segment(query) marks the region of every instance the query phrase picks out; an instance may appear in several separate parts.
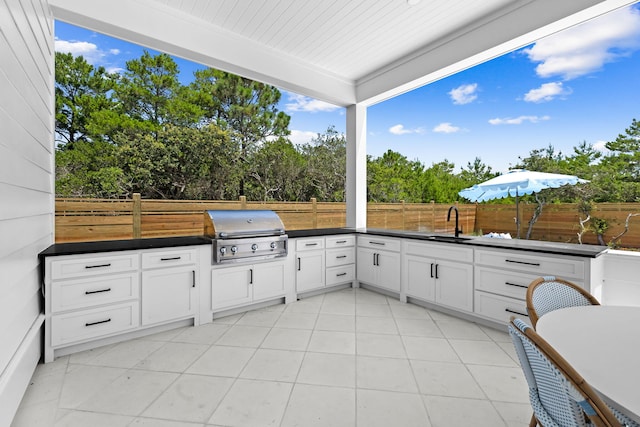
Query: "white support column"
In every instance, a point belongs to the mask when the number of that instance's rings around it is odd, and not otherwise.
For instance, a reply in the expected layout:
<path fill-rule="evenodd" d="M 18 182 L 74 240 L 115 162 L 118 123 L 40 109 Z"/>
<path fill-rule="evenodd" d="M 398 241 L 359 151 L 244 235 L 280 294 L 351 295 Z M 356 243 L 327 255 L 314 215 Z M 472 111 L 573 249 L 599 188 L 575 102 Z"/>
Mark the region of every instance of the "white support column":
<path fill-rule="evenodd" d="M 366 228 L 367 218 L 367 192 L 366 149 L 366 121 L 367 107 L 362 104 L 355 104 L 347 107 L 346 112 L 346 138 L 347 142 L 346 153 L 346 223 L 347 227 Z"/>

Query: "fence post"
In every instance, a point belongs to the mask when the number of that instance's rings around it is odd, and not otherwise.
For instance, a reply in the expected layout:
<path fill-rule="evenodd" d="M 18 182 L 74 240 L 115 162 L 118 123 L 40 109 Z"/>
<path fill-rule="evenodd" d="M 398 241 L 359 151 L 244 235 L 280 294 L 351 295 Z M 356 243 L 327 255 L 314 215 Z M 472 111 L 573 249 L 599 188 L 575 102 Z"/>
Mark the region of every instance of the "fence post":
<path fill-rule="evenodd" d="M 315 229 L 317 228 L 318 221 L 317 214 L 318 216 L 317 207 L 317 199 L 315 198 L 311 198 L 312 210 L 312 228 Z"/>
<path fill-rule="evenodd" d="M 246 196 L 243 195 L 239 196 L 240 206 L 240 207 L 242 210 L 246 210 L 247 206 L 247 203 Z"/>
<path fill-rule="evenodd" d="M 405 221 L 407 220 L 405 219 L 406 209 L 405 200 L 401 200 L 402 216 L 402 230 L 406 230 Z"/>
<path fill-rule="evenodd" d="M 133 193 L 133 209 L 132 213 L 133 227 L 132 233 L 134 238 L 141 238 L 141 197 L 140 193 Z"/>
<path fill-rule="evenodd" d="M 435 201 L 433 200 L 430 201 L 431 207 L 431 232 L 435 232 L 436 231 L 436 227 L 435 208 Z"/>

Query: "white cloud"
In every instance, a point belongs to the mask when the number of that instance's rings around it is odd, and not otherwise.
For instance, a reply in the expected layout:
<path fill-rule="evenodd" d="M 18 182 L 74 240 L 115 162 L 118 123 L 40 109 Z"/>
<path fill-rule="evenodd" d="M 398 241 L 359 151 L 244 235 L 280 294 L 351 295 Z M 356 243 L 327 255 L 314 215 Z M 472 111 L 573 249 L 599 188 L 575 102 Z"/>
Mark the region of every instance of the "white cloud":
<path fill-rule="evenodd" d="M 108 51 L 104 51 L 98 48 L 96 44 L 84 41 L 77 41 L 61 40 L 56 38 L 54 42 L 55 50 L 56 52 L 65 53 L 71 53 L 74 57 L 81 56 L 89 63 L 95 66 L 103 65 L 107 65 L 107 56 L 111 55 L 115 56 L 120 54 L 120 49 L 111 49 Z M 121 71 L 123 69 L 113 66 L 108 69 L 109 72 Z"/>
<path fill-rule="evenodd" d="M 125 70 L 124 68 L 116 66 L 111 66 L 113 67 L 106 67 L 106 72 L 114 74 L 119 74 L 124 72 Z"/>
<path fill-rule="evenodd" d="M 285 104 L 285 110 L 288 112 L 332 112 L 339 109 L 341 107 L 315 99 L 301 95 L 292 93 L 287 93 L 289 102 Z"/>
<path fill-rule="evenodd" d="M 560 76 L 564 79 L 568 80 L 591 73 L 600 69 L 607 63 L 629 54 L 640 47 L 640 12 L 631 6 L 607 14 L 582 24 L 545 38 L 537 42 L 530 48 L 524 51 L 532 62 L 539 63 L 535 69 L 538 76 L 544 78 Z"/>
<path fill-rule="evenodd" d="M 460 132 L 461 128 L 454 126 L 449 122 L 444 122 L 439 124 L 433 128 L 433 132 L 442 133 L 447 133 L 445 134 Z"/>
<path fill-rule="evenodd" d="M 562 82 L 553 82 L 542 84 L 538 89 L 532 89 L 524 95 L 524 100 L 527 102 L 532 102 L 537 103 L 546 102 L 550 101 L 559 96 L 567 95 L 571 93 L 571 89 L 564 87 Z"/>
<path fill-rule="evenodd" d="M 63 53 L 71 53 L 74 57 L 83 56 L 87 62 L 94 64 L 104 57 L 104 53 L 98 49 L 97 45 L 93 43 L 82 41 L 69 41 L 57 39 L 54 41 L 55 51 Z"/>
<path fill-rule="evenodd" d="M 477 83 L 473 83 L 460 86 L 451 90 L 448 94 L 449 94 L 454 104 L 461 105 L 467 104 L 473 102 L 477 97 L 477 91 L 478 87 Z"/>
<path fill-rule="evenodd" d="M 295 145 L 301 145 L 309 143 L 313 139 L 317 137 L 317 132 L 297 130 L 292 130 L 288 138 Z"/>
<path fill-rule="evenodd" d="M 420 134 L 424 133 L 424 129 L 422 128 L 408 129 L 404 128 L 404 125 L 400 124 L 398 124 L 393 126 L 388 129 L 391 134 L 398 135 L 409 134 L 413 133 Z"/>
<path fill-rule="evenodd" d="M 593 148 L 597 151 L 604 153 L 608 152 L 609 151 L 606 147 L 607 141 L 598 141 L 593 144 Z"/>
<path fill-rule="evenodd" d="M 518 117 L 512 118 L 498 118 L 490 119 L 489 123 L 493 125 L 502 125 L 506 124 L 511 125 L 519 125 L 525 122 L 536 123 L 543 121 L 550 120 L 550 116 L 529 116 L 523 115 Z"/>

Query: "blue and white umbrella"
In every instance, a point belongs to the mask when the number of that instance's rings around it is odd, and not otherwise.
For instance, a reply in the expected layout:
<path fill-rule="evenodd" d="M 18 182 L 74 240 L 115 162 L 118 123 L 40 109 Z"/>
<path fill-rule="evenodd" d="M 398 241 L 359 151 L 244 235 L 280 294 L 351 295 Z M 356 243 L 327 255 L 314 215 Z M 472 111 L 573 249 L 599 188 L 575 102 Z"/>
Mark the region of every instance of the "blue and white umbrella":
<path fill-rule="evenodd" d="M 502 175 L 460 191 L 460 196 L 473 202 L 480 202 L 508 197 L 512 196 L 516 198 L 516 222 L 518 238 L 520 234 L 520 225 L 518 205 L 518 197 L 522 195 L 532 194 L 548 188 L 557 188 L 566 185 L 574 185 L 580 183 L 587 183 L 588 181 L 572 175 L 539 172 L 520 169 L 514 169 Z"/>

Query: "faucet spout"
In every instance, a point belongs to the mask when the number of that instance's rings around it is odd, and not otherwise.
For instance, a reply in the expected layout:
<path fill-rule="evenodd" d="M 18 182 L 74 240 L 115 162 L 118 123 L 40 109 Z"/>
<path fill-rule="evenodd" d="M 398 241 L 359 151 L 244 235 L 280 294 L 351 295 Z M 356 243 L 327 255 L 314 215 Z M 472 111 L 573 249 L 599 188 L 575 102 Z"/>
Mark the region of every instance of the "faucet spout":
<path fill-rule="evenodd" d="M 454 233 L 455 237 L 459 237 L 459 235 L 462 231 L 462 230 L 459 226 L 459 214 L 458 210 L 456 206 L 451 206 L 448 211 L 447 218 L 447 222 L 449 222 L 451 218 L 451 211 L 454 210 L 455 212 L 455 224 Z"/>

